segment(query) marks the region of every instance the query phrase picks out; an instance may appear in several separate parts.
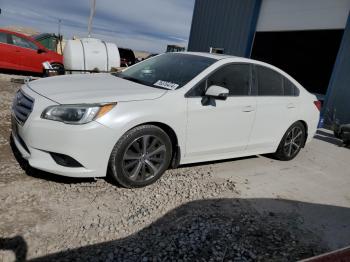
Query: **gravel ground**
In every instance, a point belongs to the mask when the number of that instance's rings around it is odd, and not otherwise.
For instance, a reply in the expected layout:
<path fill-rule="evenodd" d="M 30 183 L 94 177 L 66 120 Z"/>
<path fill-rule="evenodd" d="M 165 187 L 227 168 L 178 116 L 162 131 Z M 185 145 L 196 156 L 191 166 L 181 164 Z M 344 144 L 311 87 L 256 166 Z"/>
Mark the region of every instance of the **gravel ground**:
<path fill-rule="evenodd" d="M 12 76 L 0 75 L 0 261 L 12 261 L 17 255 L 17 260 L 64 261 L 194 261 L 290 261 L 311 256 L 325 250 L 324 246 L 316 235 L 298 226 L 298 217 L 269 212 L 265 214 L 257 213 L 247 200 L 240 200 L 233 180 L 216 178 L 213 169 L 213 164 L 191 166 L 170 170 L 155 184 L 141 189 L 126 189 L 115 186 L 104 179 L 70 179 L 31 169 L 22 161 L 17 161 L 12 152 L 9 141 L 10 131 L 10 107 L 12 98 L 19 85 L 9 81 Z"/>

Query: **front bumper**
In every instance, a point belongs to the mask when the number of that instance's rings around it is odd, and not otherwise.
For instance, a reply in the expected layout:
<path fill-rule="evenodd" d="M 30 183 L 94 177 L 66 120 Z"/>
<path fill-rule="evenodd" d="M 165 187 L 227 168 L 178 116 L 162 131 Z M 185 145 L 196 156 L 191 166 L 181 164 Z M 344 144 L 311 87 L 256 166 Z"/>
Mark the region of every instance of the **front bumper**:
<path fill-rule="evenodd" d="M 110 154 L 114 146 L 121 134 L 95 121 L 84 125 L 70 125 L 54 121 L 42 119 L 40 116 L 45 108 L 56 103 L 34 92 L 24 85 L 22 89 L 25 93 L 35 99 L 33 110 L 26 121 L 23 125 L 19 124 L 14 118 L 12 137 L 17 148 L 23 157 L 28 160 L 30 166 L 41 170 L 60 175 L 72 177 L 101 177 L 106 176 Z M 84 167 L 68 167 L 57 164 L 49 152 L 67 155 L 79 162 Z"/>

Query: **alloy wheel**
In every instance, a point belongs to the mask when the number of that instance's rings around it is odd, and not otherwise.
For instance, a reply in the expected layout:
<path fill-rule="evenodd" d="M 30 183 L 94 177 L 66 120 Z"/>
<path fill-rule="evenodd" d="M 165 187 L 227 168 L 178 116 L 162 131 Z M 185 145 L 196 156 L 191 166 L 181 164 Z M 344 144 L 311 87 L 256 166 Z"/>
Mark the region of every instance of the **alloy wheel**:
<path fill-rule="evenodd" d="M 163 167 L 165 163 L 166 155 L 166 147 L 164 143 L 157 137 L 152 135 L 144 135 L 137 138 L 127 146 L 123 157 L 122 166 L 123 171 L 127 175 L 130 180 L 137 182 L 146 181 L 156 176 Z"/>
<path fill-rule="evenodd" d="M 296 126 L 289 131 L 289 132 L 286 137 L 284 145 L 284 150 L 285 154 L 289 157 L 291 157 L 298 153 L 298 152 L 302 146 L 303 140 L 303 131 L 300 127 Z"/>

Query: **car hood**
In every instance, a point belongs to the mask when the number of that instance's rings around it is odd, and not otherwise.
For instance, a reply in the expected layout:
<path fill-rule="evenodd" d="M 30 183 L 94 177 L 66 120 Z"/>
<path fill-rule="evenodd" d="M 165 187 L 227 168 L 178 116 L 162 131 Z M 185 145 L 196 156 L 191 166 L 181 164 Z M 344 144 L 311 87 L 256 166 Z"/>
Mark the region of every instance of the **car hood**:
<path fill-rule="evenodd" d="M 27 83 L 28 87 L 35 92 L 60 104 L 96 103 L 133 101 L 138 100 L 150 100 L 158 98 L 167 92 L 166 90 L 150 87 L 117 77 L 111 74 L 103 73 L 98 74 L 88 74 L 70 75 L 45 78 Z"/>

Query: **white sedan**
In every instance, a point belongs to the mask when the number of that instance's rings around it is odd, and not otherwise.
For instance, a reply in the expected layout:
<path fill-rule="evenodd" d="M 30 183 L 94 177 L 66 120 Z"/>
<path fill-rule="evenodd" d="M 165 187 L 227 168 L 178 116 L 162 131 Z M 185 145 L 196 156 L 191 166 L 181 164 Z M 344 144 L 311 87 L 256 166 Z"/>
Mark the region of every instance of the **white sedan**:
<path fill-rule="evenodd" d="M 56 174 L 73 177 L 103 177 L 108 174 L 117 182 L 126 187 L 141 187 L 153 183 L 169 168 L 183 164 L 271 153 L 280 160 L 292 160 L 305 145 L 315 134 L 319 118 L 320 105 L 315 96 L 309 93 L 289 75 L 277 68 L 265 63 L 243 58 L 203 53 L 169 53 L 157 56 L 135 65 L 120 73 L 61 76 L 43 79 L 27 83 L 20 88 L 14 100 L 12 110 L 12 137 L 17 148 L 32 167 Z"/>

